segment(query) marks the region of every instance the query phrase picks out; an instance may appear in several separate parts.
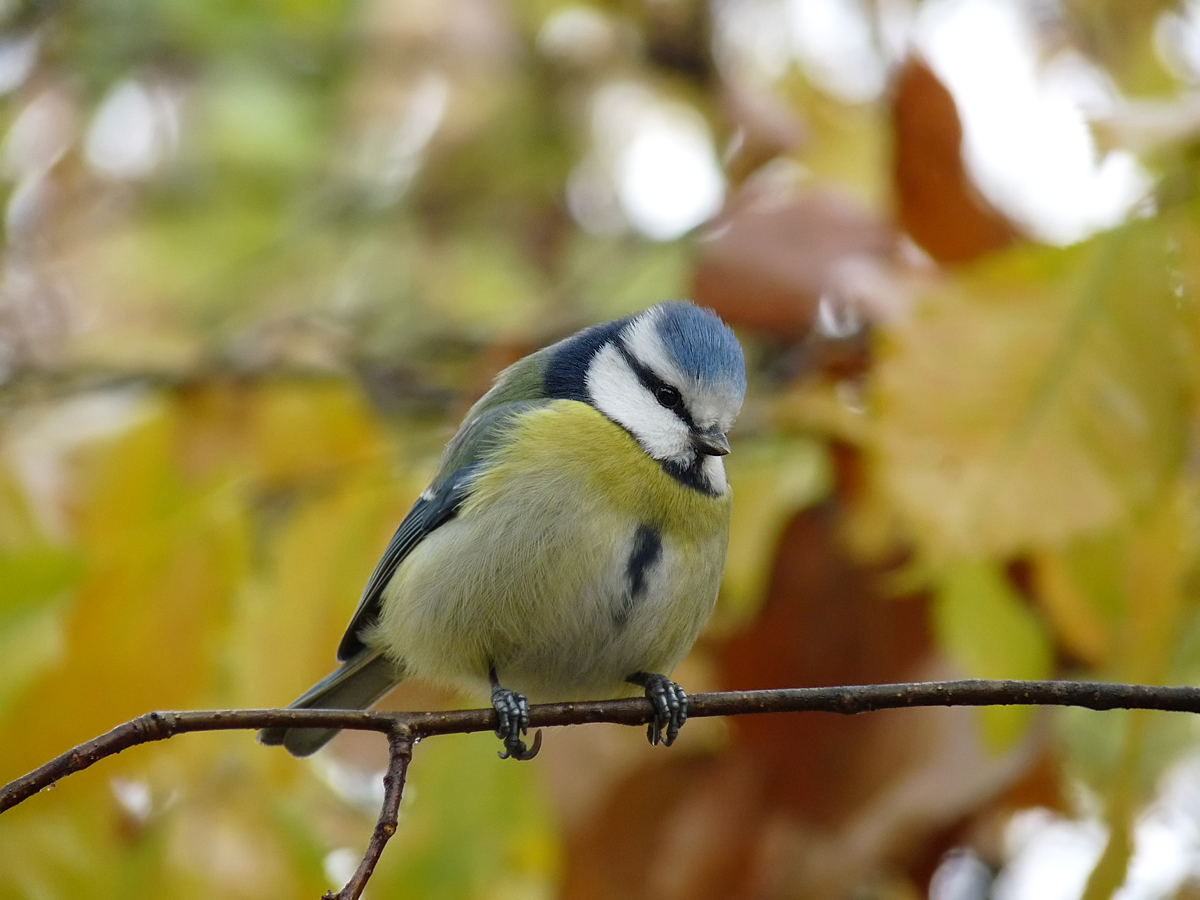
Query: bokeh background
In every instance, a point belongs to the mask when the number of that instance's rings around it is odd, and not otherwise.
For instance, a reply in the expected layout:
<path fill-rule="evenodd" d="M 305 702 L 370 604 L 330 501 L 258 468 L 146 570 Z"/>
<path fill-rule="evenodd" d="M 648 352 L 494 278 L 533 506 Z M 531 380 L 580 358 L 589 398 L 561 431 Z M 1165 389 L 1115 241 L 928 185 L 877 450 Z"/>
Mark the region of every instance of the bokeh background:
<path fill-rule="evenodd" d="M 1200 3 L 1104 0 L 634 0 L 586 3 L 502 0 L 6 0 L 0 4 L 0 177 L 5 195 L 0 303 L 0 781 L 14 777 L 119 722 L 152 709 L 281 706 L 323 674 L 368 573 L 462 414 L 504 364 L 580 327 L 683 295 L 718 310 L 747 348 L 751 389 L 728 462 L 737 497 L 727 576 L 713 623 L 676 677 L 691 691 L 976 676 L 1200 683 L 1200 410 L 1197 405 L 1200 255 Z M 500 762 L 492 736 L 432 738 L 417 748 L 399 830 L 368 889 L 370 898 L 858 898 L 862 900 L 1149 900 L 1200 897 L 1200 735 L 1193 720 L 1168 715 L 963 709 L 694 721 L 674 749 L 649 749 L 640 730 L 601 725 L 552 731 L 535 763 Z M 181 737 L 114 757 L 0 817 L 0 898 L 315 898 L 350 874 L 377 813 L 385 748 L 376 735 L 346 735 L 308 762 L 233 733 Z M 409 710 L 480 702 L 410 683 L 385 702 Z"/>

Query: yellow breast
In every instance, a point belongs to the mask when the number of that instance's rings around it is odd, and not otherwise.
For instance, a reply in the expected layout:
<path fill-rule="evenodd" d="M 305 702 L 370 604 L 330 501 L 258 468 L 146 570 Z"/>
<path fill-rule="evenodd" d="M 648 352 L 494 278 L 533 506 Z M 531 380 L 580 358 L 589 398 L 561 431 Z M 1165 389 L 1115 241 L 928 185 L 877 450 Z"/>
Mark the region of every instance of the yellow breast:
<path fill-rule="evenodd" d="M 586 403 L 560 400 L 512 420 L 512 430 L 476 484 L 463 512 L 468 515 L 473 507 L 487 506 L 504 493 L 513 478 L 524 483 L 542 483 L 547 491 L 570 486 L 572 495 L 582 487 L 589 497 L 680 540 L 702 540 L 727 529 L 732 496 L 728 487 L 721 496 L 711 496 L 680 484 L 649 457 L 629 434 Z"/>
<path fill-rule="evenodd" d="M 576 401 L 557 401 L 515 419 L 499 450 L 484 459 L 484 468 L 458 515 L 426 537 L 401 564 L 387 588 L 380 621 L 368 640 L 416 676 L 454 683 L 486 683 L 487 670 L 494 664 L 506 684 L 540 701 L 617 695 L 633 671 L 668 672 L 685 654 L 711 612 L 723 568 L 731 495 L 710 496 L 677 483 L 623 431 L 589 406 Z M 629 609 L 629 560 L 639 528 L 654 528 L 661 536 L 661 556 L 647 574 L 646 589 Z"/>

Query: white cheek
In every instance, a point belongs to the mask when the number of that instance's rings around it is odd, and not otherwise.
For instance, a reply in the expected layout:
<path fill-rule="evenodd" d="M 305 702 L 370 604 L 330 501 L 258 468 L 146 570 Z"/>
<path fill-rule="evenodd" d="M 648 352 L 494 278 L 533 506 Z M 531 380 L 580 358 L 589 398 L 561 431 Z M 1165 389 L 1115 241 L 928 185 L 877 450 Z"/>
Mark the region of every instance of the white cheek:
<path fill-rule="evenodd" d="M 719 457 L 705 457 L 701 465 L 701 469 L 708 484 L 715 494 L 724 494 L 728 484 L 723 463 Z"/>
<path fill-rule="evenodd" d="M 648 453 L 656 459 L 679 458 L 690 456 L 691 448 L 687 426 L 673 413 L 661 406 L 645 387 L 617 349 L 610 345 L 601 349 L 592 360 L 586 376 L 586 387 L 596 407 L 607 416 L 629 430 Z"/>

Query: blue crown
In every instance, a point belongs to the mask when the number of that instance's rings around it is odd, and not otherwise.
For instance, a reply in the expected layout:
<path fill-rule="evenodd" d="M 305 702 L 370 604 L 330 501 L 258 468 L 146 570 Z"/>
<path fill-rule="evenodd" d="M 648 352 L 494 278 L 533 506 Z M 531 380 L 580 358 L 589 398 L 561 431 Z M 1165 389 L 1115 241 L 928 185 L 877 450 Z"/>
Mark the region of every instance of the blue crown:
<path fill-rule="evenodd" d="M 700 380 L 725 382 L 744 395 L 746 383 L 743 350 L 731 330 L 713 311 L 698 307 L 687 301 L 670 301 L 657 306 L 661 312 L 657 319 L 657 331 L 663 342 L 685 373 Z"/>

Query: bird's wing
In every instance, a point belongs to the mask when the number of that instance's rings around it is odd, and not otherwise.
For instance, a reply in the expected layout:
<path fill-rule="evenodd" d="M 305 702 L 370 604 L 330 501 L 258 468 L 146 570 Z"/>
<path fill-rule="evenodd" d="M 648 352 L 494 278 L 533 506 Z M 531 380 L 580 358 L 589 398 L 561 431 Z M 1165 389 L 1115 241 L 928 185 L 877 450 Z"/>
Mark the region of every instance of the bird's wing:
<path fill-rule="evenodd" d="M 338 647 L 337 657 L 340 662 L 348 660 L 364 649 L 363 633 L 378 617 L 384 591 L 400 564 L 425 537 L 453 518 L 470 493 L 474 479 L 483 459 L 495 444 L 508 420 L 546 402 L 541 400 L 522 400 L 502 403 L 481 410 L 482 401 L 473 408 L 465 424 L 446 449 L 438 472 L 431 485 L 412 506 L 398 527 L 367 583 L 357 608 Z"/>

